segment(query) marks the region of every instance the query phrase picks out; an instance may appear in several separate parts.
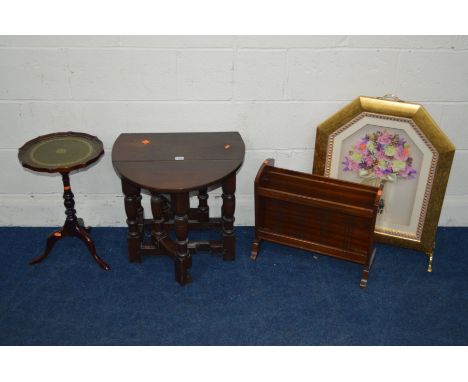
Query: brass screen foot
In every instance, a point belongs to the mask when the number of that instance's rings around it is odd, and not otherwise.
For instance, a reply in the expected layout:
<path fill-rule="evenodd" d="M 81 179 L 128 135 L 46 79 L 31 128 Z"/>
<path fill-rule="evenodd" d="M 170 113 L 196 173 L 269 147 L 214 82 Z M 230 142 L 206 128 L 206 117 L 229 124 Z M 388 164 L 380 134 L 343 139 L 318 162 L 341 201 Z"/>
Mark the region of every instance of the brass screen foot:
<path fill-rule="evenodd" d="M 433 253 L 434 252 L 427 252 L 426 254 L 428 257 L 428 263 L 427 272 L 432 272 Z"/>

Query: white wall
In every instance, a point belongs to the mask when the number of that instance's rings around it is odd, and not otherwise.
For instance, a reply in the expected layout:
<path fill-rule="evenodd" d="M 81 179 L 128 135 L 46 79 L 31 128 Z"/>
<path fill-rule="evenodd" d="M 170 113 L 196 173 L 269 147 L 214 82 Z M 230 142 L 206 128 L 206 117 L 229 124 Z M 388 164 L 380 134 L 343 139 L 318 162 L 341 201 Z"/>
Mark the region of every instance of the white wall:
<path fill-rule="evenodd" d="M 311 172 L 316 126 L 329 116 L 358 95 L 379 96 L 392 92 L 405 100 L 422 103 L 457 146 L 457 150 L 440 223 L 444 225 L 468 225 L 468 182 L 465 168 L 468 161 L 468 37 L 453 36 L 188 36 L 0 36 L 0 225 L 55 226 L 62 223 L 63 215 L 60 178 L 56 176 L 38 175 L 22 168 L 17 159 L 17 150 L 25 141 L 45 133 L 73 130 L 96 134 L 105 143 L 106 155 L 97 165 L 71 177 L 79 214 L 91 225 L 126 225 L 119 179 L 112 168 L 110 150 L 115 139 L 121 132 L 240 131 L 247 149 L 245 162 L 238 175 L 236 224 L 253 225 L 253 180 L 262 159 L 275 157 L 279 166 Z M 213 213 L 220 211 L 219 189 L 210 199 Z"/>

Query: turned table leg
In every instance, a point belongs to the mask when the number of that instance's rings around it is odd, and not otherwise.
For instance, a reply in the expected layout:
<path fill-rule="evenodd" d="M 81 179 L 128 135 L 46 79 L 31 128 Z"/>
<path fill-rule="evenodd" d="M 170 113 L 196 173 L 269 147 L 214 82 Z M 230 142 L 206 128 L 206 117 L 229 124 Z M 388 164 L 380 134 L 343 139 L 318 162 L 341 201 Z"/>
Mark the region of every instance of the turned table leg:
<path fill-rule="evenodd" d="M 199 202 L 198 209 L 198 220 L 201 222 L 208 222 L 209 220 L 209 214 L 208 197 L 207 188 L 203 188 L 199 190 L 198 197 Z"/>
<path fill-rule="evenodd" d="M 191 277 L 187 270 L 192 266 L 192 261 L 191 256 L 188 250 L 188 213 L 190 208 L 189 197 L 189 193 L 175 193 L 172 198 L 172 205 L 175 213 L 174 220 L 175 232 L 177 240 L 176 243 L 177 248 L 176 255 L 174 258 L 175 266 L 175 279 L 182 285 L 184 285 L 191 281 Z"/>
<path fill-rule="evenodd" d="M 152 240 L 155 246 L 160 247 L 160 242 L 162 238 L 166 237 L 164 229 L 164 216 L 163 209 L 164 201 L 162 197 L 158 194 L 152 194 L 151 201 L 151 208 L 153 216 L 153 223 L 151 237 L 152 235 Z"/>
<path fill-rule="evenodd" d="M 235 235 L 234 222 L 235 202 L 236 180 L 236 174 L 234 173 L 225 178 L 222 184 L 222 188 L 223 192 L 222 197 L 223 201 L 222 208 L 222 227 L 224 250 L 224 260 L 235 260 Z"/>
<path fill-rule="evenodd" d="M 141 240 L 139 226 L 139 213 L 141 205 L 140 201 L 141 199 L 140 188 L 126 181 L 122 180 L 122 189 L 125 196 L 125 209 L 127 217 L 128 231 L 128 253 L 130 262 L 141 262 L 141 257 L 140 248 Z"/>
<path fill-rule="evenodd" d="M 160 194 L 160 196 L 162 200 L 162 208 L 163 216 L 166 221 L 168 220 L 172 220 L 174 216 L 173 212 L 171 208 L 172 204 L 170 200 L 164 196 Z"/>
<path fill-rule="evenodd" d="M 140 230 L 144 229 L 143 228 L 144 222 L 144 209 L 141 203 L 142 197 L 140 193 L 137 197 L 137 219 Z"/>

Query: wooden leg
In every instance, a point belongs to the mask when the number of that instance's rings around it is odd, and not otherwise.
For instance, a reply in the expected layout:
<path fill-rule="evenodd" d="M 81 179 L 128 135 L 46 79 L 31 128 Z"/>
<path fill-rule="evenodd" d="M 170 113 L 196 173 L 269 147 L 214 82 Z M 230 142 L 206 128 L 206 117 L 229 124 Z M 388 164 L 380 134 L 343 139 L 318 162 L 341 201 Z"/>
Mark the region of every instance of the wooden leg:
<path fill-rule="evenodd" d="M 369 273 L 369 269 L 367 265 L 363 270 L 361 276 L 360 285 L 358 285 L 362 288 L 366 288 L 368 280 Z"/>
<path fill-rule="evenodd" d="M 140 194 L 140 189 L 132 184 L 122 180 L 122 188 L 125 195 L 125 209 L 127 217 L 128 231 L 128 253 L 130 262 L 141 262 L 140 246 L 141 242 L 140 232 L 138 224 L 138 217 Z"/>
<path fill-rule="evenodd" d="M 198 197 L 199 202 L 198 209 L 198 220 L 201 222 L 208 222 L 209 220 L 209 214 L 208 197 L 207 188 L 204 188 L 199 190 Z"/>
<path fill-rule="evenodd" d="M 172 220 L 174 217 L 173 210 L 172 212 L 171 206 L 171 202 L 164 196 L 160 195 L 163 200 L 162 210 L 163 212 L 163 216 L 166 221 L 168 220 Z"/>
<path fill-rule="evenodd" d="M 223 201 L 222 208 L 222 226 L 224 250 L 224 260 L 234 260 L 236 248 L 234 222 L 235 202 L 236 180 L 236 175 L 234 172 L 222 182 L 222 188 L 223 192 L 222 197 Z"/>
<path fill-rule="evenodd" d="M 255 238 L 253 242 L 252 243 L 251 250 L 251 254 L 250 258 L 255 261 L 258 255 L 258 253 L 260 249 L 260 245 L 262 240 L 258 238 L 257 231 L 255 228 Z"/>
<path fill-rule="evenodd" d="M 140 193 L 137 197 L 137 218 L 138 224 L 140 229 L 143 229 L 144 221 L 144 209 L 141 203 L 142 197 Z"/>
<path fill-rule="evenodd" d="M 427 272 L 432 272 L 433 255 L 433 251 L 429 252 L 426 253 L 426 254 L 428 257 L 428 263 Z"/>
<path fill-rule="evenodd" d="M 108 264 L 101 259 L 97 254 L 95 246 L 93 241 L 91 238 L 84 229 L 78 226 L 76 226 L 74 235 L 83 241 L 87 247 L 91 255 L 97 264 L 104 270 L 108 271 L 111 269 Z"/>
<path fill-rule="evenodd" d="M 251 254 L 250 258 L 255 261 L 258 255 L 260 249 L 260 245 L 262 241 L 260 238 L 259 240 L 256 234 L 253 242 L 252 243 L 251 250 Z"/>
<path fill-rule="evenodd" d="M 189 198 L 189 193 L 177 193 L 173 195 L 172 203 L 175 214 L 174 218 L 175 232 L 177 240 L 176 244 L 177 246 L 177 252 L 174 259 L 175 265 L 175 279 L 181 285 L 185 285 L 191 281 L 191 277 L 187 270 L 192 266 L 192 261 L 190 252 L 188 250 L 188 215 L 190 207 Z"/>
<path fill-rule="evenodd" d="M 78 218 L 77 220 L 78 224 L 78 226 L 85 230 L 88 233 L 90 233 L 92 228 L 91 226 L 86 226 L 83 219 L 82 218 Z"/>
<path fill-rule="evenodd" d="M 361 276 L 360 285 L 361 288 L 365 288 L 367 285 L 369 274 L 371 268 L 375 257 L 376 249 L 374 249 L 372 254 L 369 260 L 369 263 L 363 268 Z"/>
<path fill-rule="evenodd" d="M 151 236 L 152 236 L 152 240 L 155 246 L 160 247 L 160 243 L 161 239 L 167 236 L 164 230 L 164 220 L 163 209 L 164 201 L 162 197 L 158 194 L 153 194 L 151 198 L 151 208 L 153 216 L 153 224 Z"/>
<path fill-rule="evenodd" d="M 105 270 L 110 270 L 110 267 L 98 256 L 93 242 L 88 233 L 91 228 L 84 225 L 83 219 L 77 218 L 75 208 L 74 195 L 71 190 L 70 182 L 68 173 L 62 173 L 62 177 L 64 189 L 63 197 L 64 201 L 66 218 L 64 225 L 60 230 L 55 231 L 48 237 L 45 251 L 43 255 L 31 261 L 31 264 L 37 264 L 46 258 L 57 241 L 66 236 L 78 237 L 85 243 L 91 255 L 101 268 Z"/>
<path fill-rule="evenodd" d="M 62 237 L 62 230 L 60 229 L 53 232 L 48 236 L 44 253 L 40 256 L 34 259 L 30 262 L 30 266 L 38 263 L 44 260 L 49 254 L 54 246 Z"/>

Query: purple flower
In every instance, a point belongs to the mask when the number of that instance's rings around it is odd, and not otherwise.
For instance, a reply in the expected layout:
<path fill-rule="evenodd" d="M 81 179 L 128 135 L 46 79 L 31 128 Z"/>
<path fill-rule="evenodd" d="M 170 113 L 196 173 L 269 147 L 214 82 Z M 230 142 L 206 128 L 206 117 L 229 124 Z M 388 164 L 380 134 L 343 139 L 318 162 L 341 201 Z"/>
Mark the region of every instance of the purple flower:
<path fill-rule="evenodd" d="M 345 161 L 341 163 L 344 165 L 343 171 L 354 171 L 358 170 L 359 167 L 357 163 L 346 156 L 345 159 Z"/>
<path fill-rule="evenodd" d="M 378 137 L 377 142 L 383 145 L 387 145 L 391 143 L 392 139 L 392 136 L 386 131 L 385 131 Z"/>
<path fill-rule="evenodd" d="M 382 179 L 388 178 L 392 174 L 404 179 L 412 179 L 416 177 L 417 172 L 412 166 L 413 159 L 410 155 L 410 148 L 405 139 L 396 134 L 392 134 L 385 130 L 372 133 L 367 133 L 364 137 L 357 140 L 343 162 L 343 171 L 352 171 L 358 174 L 364 169 L 369 174 Z"/>
<path fill-rule="evenodd" d="M 370 167 L 371 166 L 373 165 L 374 161 L 372 157 L 371 156 L 367 156 L 365 159 L 366 166 Z"/>

